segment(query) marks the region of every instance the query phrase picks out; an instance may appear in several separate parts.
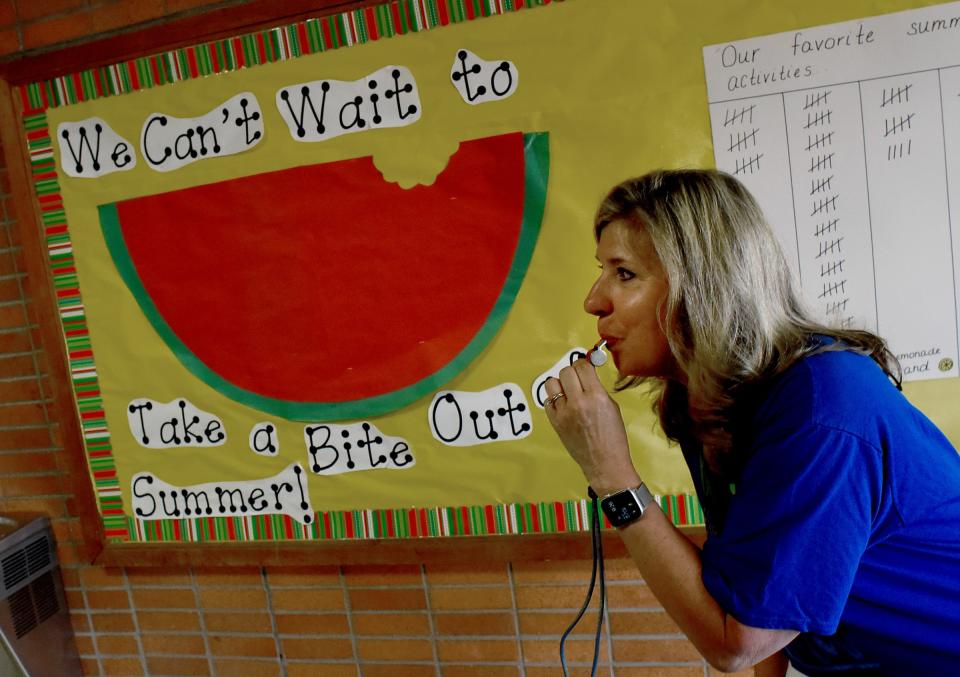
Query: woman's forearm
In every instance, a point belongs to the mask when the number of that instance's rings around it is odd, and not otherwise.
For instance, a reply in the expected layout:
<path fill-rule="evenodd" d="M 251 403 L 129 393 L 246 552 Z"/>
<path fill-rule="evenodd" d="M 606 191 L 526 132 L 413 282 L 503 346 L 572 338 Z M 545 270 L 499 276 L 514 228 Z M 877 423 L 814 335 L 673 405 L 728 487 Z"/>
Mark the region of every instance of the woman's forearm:
<path fill-rule="evenodd" d="M 619 530 L 620 535 L 646 583 L 668 613 L 710 664 L 723 671 L 735 671 L 754 665 L 779 650 L 797 636 L 795 631 L 752 628 L 741 624 L 723 610 L 702 583 L 702 567 L 699 549 L 673 525 L 662 511 L 651 508 L 637 521 Z"/>

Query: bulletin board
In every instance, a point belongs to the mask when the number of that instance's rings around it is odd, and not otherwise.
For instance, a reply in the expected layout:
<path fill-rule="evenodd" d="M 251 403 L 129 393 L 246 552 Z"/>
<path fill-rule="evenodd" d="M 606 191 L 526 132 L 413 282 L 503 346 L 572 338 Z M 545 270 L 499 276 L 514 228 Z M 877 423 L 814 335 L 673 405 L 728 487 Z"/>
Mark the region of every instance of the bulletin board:
<path fill-rule="evenodd" d="M 629 0 L 402 0 L 105 66 L 16 88 L 86 459 L 108 544 L 277 543 L 565 533 L 590 529 L 584 481 L 543 414 L 543 381 L 597 342 L 595 322 L 581 306 L 596 272 L 591 214 L 608 189 L 622 179 L 661 167 L 712 166 L 715 160 L 704 72 L 703 46 L 927 4 L 912 2 L 661 2 Z M 662 439 L 644 391 L 615 394 L 624 415 L 637 468 L 675 525 L 696 527 L 704 522 L 679 450 Z M 956 440 L 960 423 L 948 404 L 960 395 L 956 378 L 908 383 L 908 395 Z M 611 390 L 617 376 L 611 364 L 599 370 Z"/>

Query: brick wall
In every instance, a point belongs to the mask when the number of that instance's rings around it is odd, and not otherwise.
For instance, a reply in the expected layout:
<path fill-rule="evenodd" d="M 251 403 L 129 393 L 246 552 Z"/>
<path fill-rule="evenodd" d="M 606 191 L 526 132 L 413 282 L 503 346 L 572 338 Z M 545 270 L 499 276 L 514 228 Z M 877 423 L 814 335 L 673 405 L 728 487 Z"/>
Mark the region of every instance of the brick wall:
<path fill-rule="evenodd" d="M 430 565 L 204 569 L 106 568 L 88 565 L 82 556 L 82 534 L 65 477 L 69 469 L 51 399 L 51 385 L 12 200 L 6 159 L 0 159 L 0 512 L 41 511 L 52 518 L 77 642 L 87 675 L 347 676 L 545 676 L 559 674 L 558 637 L 581 605 L 591 565 L 586 561 L 474 564 L 468 566 Z M 246 9 L 244 0 L 0 0 L 0 57 L 36 53 L 224 8 Z M 706 677 L 712 672 L 663 611 L 627 560 L 607 561 L 609 603 L 600 674 L 621 677 L 648 675 Z M 572 674 L 589 674 L 596 614 L 588 615 L 567 645 Z M 277 1 L 278 12 L 294 3 Z"/>

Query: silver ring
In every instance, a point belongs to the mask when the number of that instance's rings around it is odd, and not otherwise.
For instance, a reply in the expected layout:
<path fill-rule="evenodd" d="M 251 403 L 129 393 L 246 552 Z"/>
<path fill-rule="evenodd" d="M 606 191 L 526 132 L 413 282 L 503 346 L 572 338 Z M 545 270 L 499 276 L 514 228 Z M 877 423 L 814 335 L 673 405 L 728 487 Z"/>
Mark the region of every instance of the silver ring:
<path fill-rule="evenodd" d="M 546 404 L 553 405 L 561 398 L 565 397 L 565 392 L 561 391 L 547 399 Z"/>

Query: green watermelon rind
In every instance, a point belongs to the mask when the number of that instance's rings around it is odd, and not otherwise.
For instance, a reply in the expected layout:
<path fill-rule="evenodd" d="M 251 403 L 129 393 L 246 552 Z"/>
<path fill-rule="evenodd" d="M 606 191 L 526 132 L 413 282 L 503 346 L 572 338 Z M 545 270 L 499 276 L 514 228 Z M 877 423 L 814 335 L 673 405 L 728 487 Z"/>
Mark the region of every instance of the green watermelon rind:
<path fill-rule="evenodd" d="M 520 235 L 508 275 L 497 299 L 485 322 L 467 345 L 447 364 L 416 382 L 395 391 L 375 396 L 338 402 L 298 402 L 265 396 L 237 386 L 210 369 L 182 342 L 159 312 L 146 290 L 132 261 L 120 226 L 116 203 L 98 206 L 100 222 L 105 241 L 116 268 L 153 328 L 183 365 L 197 378 L 225 396 L 244 405 L 290 420 L 311 421 L 347 420 L 374 417 L 395 411 L 440 388 L 459 374 L 484 350 L 505 321 L 526 274 L 539 233 L 544 211 L 549 171 L 548 132 L 524 133 L 525 182 L 523 214 Z"/>

